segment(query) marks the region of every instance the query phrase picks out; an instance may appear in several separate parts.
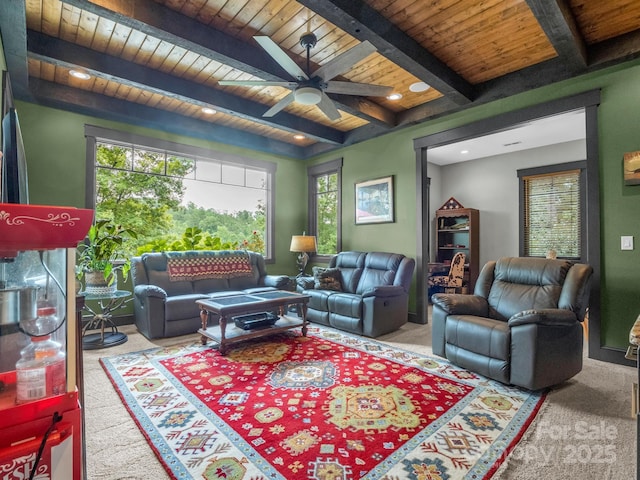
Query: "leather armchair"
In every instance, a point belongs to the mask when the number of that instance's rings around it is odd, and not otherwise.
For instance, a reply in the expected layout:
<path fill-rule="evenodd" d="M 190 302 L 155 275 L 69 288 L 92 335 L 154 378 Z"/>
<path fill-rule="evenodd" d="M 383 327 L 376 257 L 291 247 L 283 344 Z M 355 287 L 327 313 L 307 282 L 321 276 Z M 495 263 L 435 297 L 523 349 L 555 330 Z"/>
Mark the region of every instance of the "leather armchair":
<path fill-rule="evenodd" d="M 593 270 L 589 265 L 575 264 L 570 261 L 527 257 L 506 257 L 486 264 L 478 277 L 473 295 L 447 294 L 433 294 L 432 337 L 434 354 L 445 357 L 454 364 L 501 382 L 535 390 L 558 384 L 581 372 L 583 353 L 583 329 L 581 324 L 586 314 Z"/>

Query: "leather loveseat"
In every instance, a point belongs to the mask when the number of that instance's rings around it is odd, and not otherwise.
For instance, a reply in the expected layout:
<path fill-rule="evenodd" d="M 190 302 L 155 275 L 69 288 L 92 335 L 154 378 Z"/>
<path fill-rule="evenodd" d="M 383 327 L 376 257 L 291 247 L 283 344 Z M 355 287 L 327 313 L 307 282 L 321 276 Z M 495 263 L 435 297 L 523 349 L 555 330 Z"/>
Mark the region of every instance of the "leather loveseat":
<path fill-rule="evenodd" d="M 177 336 L 197 332 L 201 325 L 199 309 L 195 301 L 218 295 L 226 295 L 236 293 L 252 293 L 278 289 L 286 289 L 289 284 L 289 277 L 284 275 L 267 275 L 263 256 L 255 252 L 223 251 L 215 251 L 216 256 L 227 254 L 247 254 L 250 267 L 247 272 L 241 275 L 219 275 L 214 278 L 207 278 L 175 280 L 169 277 L 168 265 L 170 252 L 164 253 L 147 253 L 132 259 L 132 277 L 134 288 L 133 295 L 135 323 L 139 331 L 149 339 Z M 202 256 L 215 254 L 207 251 L 199 251 L 192 254 Z"/>
<path fill-rule="evenodd" d="M 327 271 L 337 272 L 337 283 L 341 286 L 336 290 L 327 290 L 316 284 L 313 278 L 303 278 L 298 280 L 298 290 L 310 296 L 307 317 L 309 321 L 370 337 L 376 337 L 396 330 L 408 321 L 408 307 L 409 289 L 415 265 L 414 259 L 395 253 L 344 251 L 331 258 Z"/>
<path fill-rule="evenodd" d="M 432 342 L 433 354 L 445 357 L 454 364 L 501 382 L 535 390 L 561 383 L 581 371 L 583 355 L 583 329 L 582 325 L 588 305 L 592 268 L 588 265 L 561 260 L 525 257 L 507 257 L 486 263 L 477 280 L 473 295 L 449 294 L 433 294 Z"/>

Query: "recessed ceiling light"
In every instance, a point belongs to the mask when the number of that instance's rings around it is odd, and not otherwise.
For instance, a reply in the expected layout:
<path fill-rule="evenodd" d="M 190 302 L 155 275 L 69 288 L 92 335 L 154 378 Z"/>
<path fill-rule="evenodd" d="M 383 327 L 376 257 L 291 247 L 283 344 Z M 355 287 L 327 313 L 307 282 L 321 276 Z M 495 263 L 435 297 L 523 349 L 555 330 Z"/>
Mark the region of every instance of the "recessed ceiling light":
<path fill-rule="evenodd" d="M 70 70 L 69 74 L 74 77 L 79 79 L 86 80 L 90 79 L 91 78 L 89 74 L 88 73 L 76 70 Z"/>
<path fill-rule="evenodd" d="M 464 154 L 468 154 L 469 152 L 469 150 L 463 150 L 459 153 Z"/>
<path fill-rule="evenodd" d="M 295 134 L 294 137 L 294 139 L 298 140 L 302 140 L 306 138 L 305 135 L 299 134 Z"/>
<path fill-rule="evenodd" d="M 402 98 L 402 94 L 398 93 L 393 93 L 385 97 L 389 100 L 398 100 Z"/>
<path fill-rule="evenodd" d="M 204 107 L 200 110 L 204 113 L 208 115 L 211 115 L 217 113 L 215 109 L 207 107 Z"/>
<path fill-rule="evenodd" d="M 417 82 L 410 85 L 409 90 L 416 93 L 425 91 L 429 89 L 430 87 L 431 86 L 426 83 L 421 81 L 422 82 Z"/>

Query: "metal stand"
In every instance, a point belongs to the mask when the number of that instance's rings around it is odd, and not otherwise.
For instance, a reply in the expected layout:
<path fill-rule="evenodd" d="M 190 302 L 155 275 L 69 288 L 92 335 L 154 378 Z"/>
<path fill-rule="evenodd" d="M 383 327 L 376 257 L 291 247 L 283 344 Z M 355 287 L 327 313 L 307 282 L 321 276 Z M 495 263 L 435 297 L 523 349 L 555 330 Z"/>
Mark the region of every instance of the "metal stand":
<path fill-rule="evenodd" d="M 128 340 L 127 335 L 118 331 L 117 327 L 112 319 L 112 312 L 124 307 L 129 300 L 131 292 L 127 291 L 118 290 L 112 293 L 99 295 L 87 294 L 84 295 L 86 301 L 97 300 L 100 308 L 99 312 L 94 311 L 90 306 L 85 303 L 84 309 L 91 314 L 91 317 L 82 330 L 82 343 L 85 350 L 106 348 L 124 343 Z M 87 334 L 88 331 L 100 329 L 100 333 L 95 333 Z"/>
<path fill-rule="evenodd" d="M 297 276 L 300 277 L 305 276 L 305 270 L 309 259 L 309 255 L 305 252 L 300 252 L 297 257 L 297 262 L 298 270 L 299 272 Z"/>

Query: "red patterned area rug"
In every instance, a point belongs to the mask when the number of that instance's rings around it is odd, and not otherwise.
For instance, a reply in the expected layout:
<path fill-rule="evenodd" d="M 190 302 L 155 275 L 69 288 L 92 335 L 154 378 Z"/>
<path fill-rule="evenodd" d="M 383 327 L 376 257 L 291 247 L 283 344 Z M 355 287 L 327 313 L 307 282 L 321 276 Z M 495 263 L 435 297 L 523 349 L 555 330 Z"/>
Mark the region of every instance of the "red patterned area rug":
<path fill-rule="evenodd" d="M 340 480 L 354 479 L 414 480 L 490 479 L 526 430 L 544 401 L 544 394 L 507 387 L 454 366 L 439 358 L 430 358 L 361 337 L 312 326 L 308 338 L 292 333 L 241 343 L 223 356 L 210 346 L 195 344 L 171 348 L 162 348 L 100 359 L 123 401 L 171 477 L 178 479 L 297 479 Z"/>

